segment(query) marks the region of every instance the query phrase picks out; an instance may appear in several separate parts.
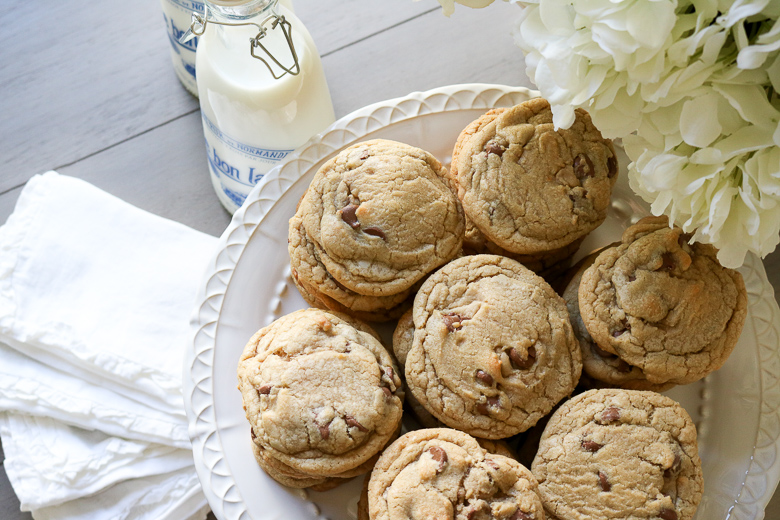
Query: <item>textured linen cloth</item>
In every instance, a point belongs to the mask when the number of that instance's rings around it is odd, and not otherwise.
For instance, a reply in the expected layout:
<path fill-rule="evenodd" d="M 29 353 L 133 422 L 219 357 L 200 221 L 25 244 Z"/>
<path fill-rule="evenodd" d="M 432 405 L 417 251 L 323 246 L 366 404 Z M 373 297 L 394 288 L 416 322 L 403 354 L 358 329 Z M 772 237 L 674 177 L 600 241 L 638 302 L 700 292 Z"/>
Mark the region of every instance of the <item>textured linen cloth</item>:
<path fill-rule="evenodd" d="M 183 415 L 181 391 L 182 352 L 188 319 L 193 307 L 197 287 L 216 242 L 214 238 L 140 210 L 82 181 L 50 172 L 33 178 L 27 183 L 7 224 L 0 229 L 0 340 L 12 346 L 24 343 L 26 352 L 36 352 L 37 359 L 168 413 Z"/>
<path fill-rule="evenodd" d="M 46 417 L 36 417 L 10 413 L 0 414 L 0 430 L 5 458 L 4 466 L 18 496 L 29 501 L 21 503 L 21 510 L 26 511 L 59 505 L 67 501 L 91 495 L 124 480 L 162 474 L 188 467 L 194 471 L 191 451 L 158 444 L 135 441 L 109 436 L 99 431 L 90 431 L 76 428 Z"/>
<path fill-rule="evenodd" d="M 188 449 L 190 445 L 185 417 L 166 413 L 144 405 L 134 400 L 45 365 L 0 343 L 0 410 L 11 411 L 41 417 L 49 417 L 67 424 L 133 440 L 156 443 Z"/>
<path fill-rule="evenodd" d="M 6 459 L 4 467 L 24 509 L 30 509 L 35 519 L 52 520 L 103 519 L 173 520 L 204 518 L 208 509 L 191 459 L 181 389 L 181 375 L 188 323 L 201 277 L 217 243 L 215 238 L 142 211 L 82 181 L 49 172 L 31 179 L 22 191 L 15 210 L 0 231 L 0 407 L 0 428 Z"/>

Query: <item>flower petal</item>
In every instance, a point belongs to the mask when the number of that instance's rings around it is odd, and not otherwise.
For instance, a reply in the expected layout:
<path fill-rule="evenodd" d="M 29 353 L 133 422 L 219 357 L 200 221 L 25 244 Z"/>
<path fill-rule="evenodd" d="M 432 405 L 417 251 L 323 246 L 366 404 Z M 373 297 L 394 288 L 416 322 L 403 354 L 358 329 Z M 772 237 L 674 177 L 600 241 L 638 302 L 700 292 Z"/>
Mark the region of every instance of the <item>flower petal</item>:
<path fill-rule="evenodd" d="M 683 105 L 680 117 L 680 130 L 684 141 L 692 146 L 703 148 L 708 146 L 720 136 L 722 128 L 718 120 L 718 95 L 714 93 L 709 93 L 687 101 Z"/>
<path fill-rule="evenodd" d="M 743 84 L 739 85 L 722 83 L 717 83 L 712 86 L 716 91 L 723 95 L 745 120 L 756 125 L 763 126 L 768 126 L 774 128 L 780 120 L 780 114 L 768 101 L 764 90 L 762 86 L 755 84 Z"/>

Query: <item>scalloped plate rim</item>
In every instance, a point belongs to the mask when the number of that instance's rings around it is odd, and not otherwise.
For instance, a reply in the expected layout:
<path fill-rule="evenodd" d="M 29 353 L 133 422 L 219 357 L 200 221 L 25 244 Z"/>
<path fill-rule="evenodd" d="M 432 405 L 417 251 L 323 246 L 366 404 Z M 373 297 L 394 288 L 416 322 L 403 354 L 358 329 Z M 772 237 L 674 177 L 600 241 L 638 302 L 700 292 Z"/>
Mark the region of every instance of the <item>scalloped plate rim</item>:
<path fill-rule="evenodd" d="M 213 363 L 216 331 L 219 325 L 219 316 L 235 267 L 254 231 L 277 203 L 280 196 L 298 182 L 311 166 L 326 159 L 331 154 L 377 129 L 369 128 L 368 122 L 379 110 L 394 109 L 409 101 L 417 102 L 417 110 L 426 105 L 424 101 L 443 95 L 447 100 L 441 110 L 410 115 L 401 110 L 388 110 L 391 116 L 401 111 L 403 117 L 384 122 L 383 126 L 413 118 L 443 112 L 473 108 L 489 108 L 481 97 L 494 91 L 498 99 L 511 94 L 536 96 L 538 92 L 520 87 L 476 83 L 444 86 L 372 104 L 357 110 L 340 119 L 295 151 L 286 162 L 271 170 L 250 193 L 245 203 L 236 213 L 218 241 L 216 250 L 198 290 L 197 303 L 190 321 L 190 332 L 183 365 L 183 393 L 196 470 L 208 501 L 218 518 L 231 520 L 245 517 L 248 513 L 245 508 L 238 507 L 229 518 L 223 508 L 227 504 L 243 504 L 232 475 L 218 475 L 216 469 L 224 460 L 218 457 L 210 467 L 205 463 L 206 453 L 216 443 L 222 447 L 216 422 L 204 420 L 203 415 L 213 408 L 213 402 L 198 402 L 197 413 L 193 404 L 197 394 L 212 395 L 210 368 L 206 361 Z M 740 517 L 739 512 L 748 513 L 753 509 L 760 518 L 780 479 L 780 427 L 774 426 L 772 437 L 774 442 L 755 448 L 739 494 L 727 518 Z M 770 317 L 765 334 L 773 332 L 775 338 L 780 337 L 780 313 L 761 261 L 751 254 L 744 267 L 757 277 L 762 290 L 749 308 L 762 306 Z M 758 436 L 765 418 L 772 411 L 777 419 L 780 406 L 780 392 L 775 388 L 772 403 L 764 402 L 766 391 L 764 370 L 760 368 L 762 408 L 759 418 Z M 751 494 L 749 480 L 760 479 L 766 492 L 752 501 L 740 502 L 739 498 Z M 761 450 L 774 452 L 774 463 L 767 468 L 760 468 L 756 454 Z M 452 97 L 461 92 L 473 94 L 469 107 L 451 104 Z M 214 477 L 225 479 L 220 494 L 209 484 Z M 349 127 L 362 117 L 366 122 L 357 134 Z M 239 246 L 237 256 L 231 259 L 227 249 Z M 780 358 L 780 352 L 775 344 L 772 358 L 777 362 Z M 263 211 L 255 208 L 263 201 L 271 204 Z M 281 174 L 292 172 L 296 167 L 295 178 L 283 178 Z M 324 142 L 329 137 L 339 144 L 334 148 Z M 324 155 L 318 145 L 331 149 Z M 763 410 L 767 403 L 775 407 L 768 411 Z M 750 507 L 761 506 L 757 511 Z M 757 320 L 751 311 L 751 319 Z"/>

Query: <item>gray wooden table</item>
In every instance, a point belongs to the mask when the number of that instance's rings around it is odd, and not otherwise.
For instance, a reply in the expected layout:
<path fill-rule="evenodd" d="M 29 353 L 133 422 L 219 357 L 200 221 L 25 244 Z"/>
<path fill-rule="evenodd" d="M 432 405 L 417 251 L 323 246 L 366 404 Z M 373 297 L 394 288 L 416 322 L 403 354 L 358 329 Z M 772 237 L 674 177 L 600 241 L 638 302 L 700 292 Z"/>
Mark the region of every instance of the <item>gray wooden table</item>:
<path fill-rule="evenodd" d="M 51 169 L 85 180 L 141 208 L 216 236 L 224 230 L 230 218 L 220 205 L 210 185 L 198 103 L 179 84 L 172 69 L 159 0 L 138 0 L 134 2 L 71 0 L 67 2 L 6 2 L 0 12 L 0 114 L 0 148 L 4 162 L 0 174 L 0 224 L 10 215 L 24 183 L 34 175 Z M 510 31 L 517 14 L 517 7 L 500 2 L 485 10 L 458 9 L 453 18 L 444 18 L 435 0 L 293 0 L 295 10 L 312 34 L 322 56 L 337 118 L 370 103 L 448 84 L 477 82 L 532 86 L 524 72 L 522 54 L 514 47 Z M 3 469 L 0 473 L 0 520 L 30 519 L 30 514 L 21 512 Z M 773 253 L 764 262 L 777 297 L 780 292 L 780 252 Z M 774 498 L 765 518 L 780 519 L 780 499 Z"/>

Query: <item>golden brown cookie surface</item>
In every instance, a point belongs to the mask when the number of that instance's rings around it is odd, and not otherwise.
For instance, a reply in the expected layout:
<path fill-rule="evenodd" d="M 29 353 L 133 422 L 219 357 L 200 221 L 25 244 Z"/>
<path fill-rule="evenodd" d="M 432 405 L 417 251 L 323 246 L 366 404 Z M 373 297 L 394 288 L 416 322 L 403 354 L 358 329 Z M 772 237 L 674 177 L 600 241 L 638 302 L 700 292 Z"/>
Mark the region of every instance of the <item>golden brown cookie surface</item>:
<path fill-rule="evenodd" d="M 674 400 L 654 392 L 617 389 L 603 389 L 585 392 L 564 403 L 552 416 L 542 436 L 538 452 L 532 467 L 546 511 L 560 520 L 644 519 L 691 520 L 702 497 L 703 482 L 695 427 L 686 411 Z"/>
<path fill-rule="evenodd" d="M 400 424 L 404 391 L 394 361 L 374 335 L 354 327 L 349 319 L 318 309 L 306 309 L 287 315 L 256 333 L 246 346 L 238 366 L 239 387 L 255 443 L 261 447 L 266 466 L 290 478 L 352 477 L 367 470 L 366 464 L 394 437 Z"/>
<path fill-rule="evenodd" d="M 452 169 L 456 174 L 458 193 L 466 215 L 489 241 L 506 250 L 518 254 L 529 255 L 563 248 L 593 230 L 605 219 L 613 186 L 616 180 L 618 167 L 611 141 L 604 139 L 583 110 L 578 109 L 576 120 L 570 129 L 556 131 L 552 122 L 552 113 L 546 99 L 536 98 L 500 112 L 483 116 L 481 124 L 474 123 L 464 131 L 468 134 L 455 148 Z"/>
<path fill-rule="evenodd" d="M 424 408 L 445 424 L 481 438 L 495 439 L 508 437 L 528 429 L 574 389 L 581 372 L 580 350 L 572 332 L 564 302 L 545 281 L 514 260 L 494 255 L 476 255 L 461 258 L 451 262 L 428 278 L 416 296 L 413 309 L 414 333 L 412 346 L 406 355 L 405 372 L 409 390 Z"/>
<path fill-rule="evenodd" d="M 688 244 L 688 237 L 678 228 L 670 228 L 666 217 L 647 217 L 625 231 L 621 245 L 604 251 L 584 273 L 579 288 L 579 307 L 583 322 L 591 336 L 601 349 L 617 355 L 631 365 L 640 368 L 648 381 L 657 384 L 669 383 L 685 384 L 695 381 L 723 365 L 737 342 L 747 313 L 747 299 L 743 279 L 737 271 L 724 268 L 718 263 L 715 248 L 706 244 Z"/>
<path fill-rule="evenodd" d="M 639 390 L 665 391 L 675 385 L 671 383 L 654 384 L 648 381 L 641 368 L 631 365 L 617 355 L 606 351 L 597 344 L 588 331 L 581 317 L 579 307 L 579 287 L 583 274 L 595 261 L 599 254 L 608 248 L 620 245 L 616 243 L 591 254 L 584 258 L 573 268 L 574 272 L 562 295 L 569 311 L 570 320 L 576 337 L 580 344 L 583 366 L 583 371 L 580 384 L 586 388 L 616 387 Z"/>
<path fill-rule="evenodd" d="M 462 245 L 464 221 L 460 204 L 449 186 L 445 168 L 430 154 L 418 148 L 389 140 L 374 140 L 356 144 L 344 150 L 320 168 L 301 202 L 297 213 L 302 217 L 305 230 L 328 273 L 346 288 L 359 294 L 376 296 L 397 294 L 410 288 L 428 273 L 456 256 Z"/>
<path fill-rule="evenodd" d="M 374 520 L 389 520 L 395 518 L 419 519 L 452 518 L 478 520 L 494 519 L 509 520 L 544 520 L 542 504 L 536 492 L 536 481 L 528 470 L 513 459 L 489 453 L 480 446 L 475 439 L 464 433 L 449 429 L 427 429 L 408 433 L 397 440 L 381 456 L 372 473 L 367 492 L 370 518 Z"/>

